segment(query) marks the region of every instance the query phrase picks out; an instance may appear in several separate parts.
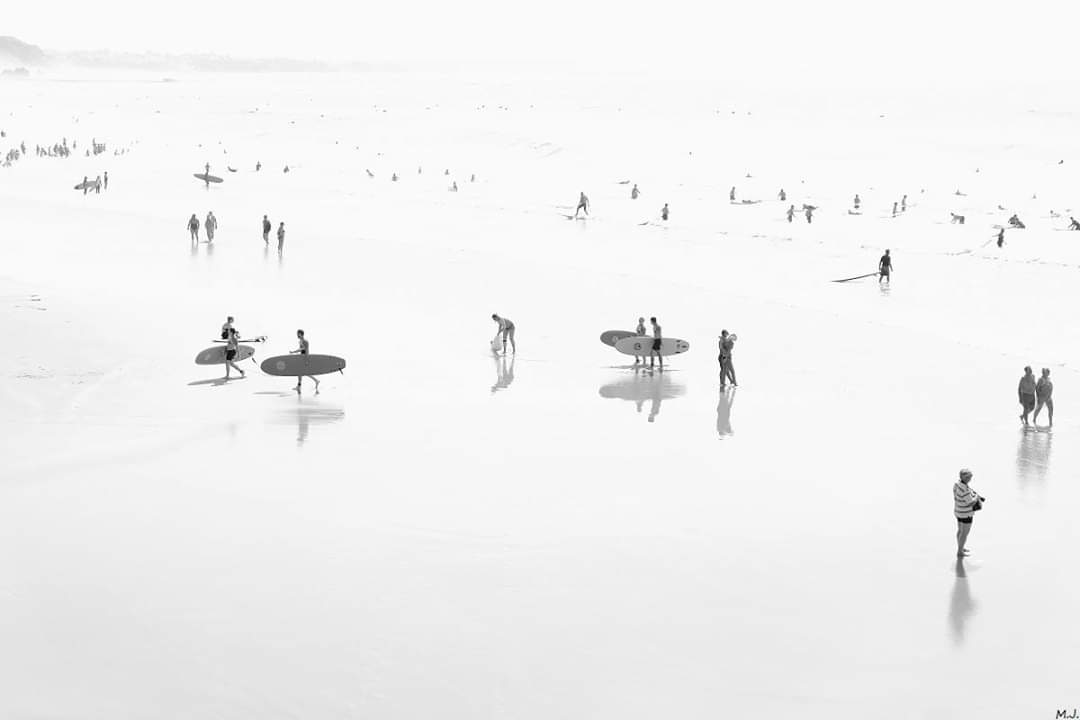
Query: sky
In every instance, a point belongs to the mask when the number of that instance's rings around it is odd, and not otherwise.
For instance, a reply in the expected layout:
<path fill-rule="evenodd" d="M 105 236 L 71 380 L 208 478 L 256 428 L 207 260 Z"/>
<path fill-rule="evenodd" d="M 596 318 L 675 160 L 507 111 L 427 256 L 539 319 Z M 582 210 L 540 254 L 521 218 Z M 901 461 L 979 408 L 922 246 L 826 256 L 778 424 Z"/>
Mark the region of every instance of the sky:
<path fill-rule="evenodd" d="M 1038 77 L 1069 82 L 1073 42 L 1069 35 L 1078 14 L 1071 3 L 1036 0 L 1010 6 L 996 0 L 918 0 L 897 4 L 828 0 L 819 1 L 765 0 L 724 3 L 671 0 L 665 3 L 553 0 L 530 4 L 491 0 L 396 0 L 380 3 L 350 3 L 326 0 L 255 5 L 234 0 L 188 0 L 183 3 L 147 3 L 142 0 L 99 0 L 88 2 L 30 2 L 7 20 L 4 33 L 53 50 L 109 48 L 117 51 L 210 52 L 241 57 L 281 57 L 335 61 L 438 60 L 553 60 L 595 65 L 646 65 L 679 71 L 756 76 L 797 83 L 825 74 L 855 82 L 892 81 L 989 84 Z"/>

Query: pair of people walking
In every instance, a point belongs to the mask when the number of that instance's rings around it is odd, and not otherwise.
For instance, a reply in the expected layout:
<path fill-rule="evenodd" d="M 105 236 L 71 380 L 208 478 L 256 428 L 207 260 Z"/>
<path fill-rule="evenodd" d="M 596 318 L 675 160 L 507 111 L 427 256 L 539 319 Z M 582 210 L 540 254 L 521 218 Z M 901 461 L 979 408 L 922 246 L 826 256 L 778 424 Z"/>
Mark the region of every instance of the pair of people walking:
<path fill-rule="evenodd" d="M 720 384 L 721 388 L 726 387 L 726 383 L 730 381 L 732 388 L 737 386 L 732 359 L 734 344 L 737 339 L 737 335 L 731 334 L 730 335 L 726 329 L 722 331 L 718 341 L 719 349 L 718 361 L 720 365 L 720 370 L 721 380 Z"/>
<path fill-rule="evenodd" d="M 1035 411 L 1030 424 L 1037 424 L 1037 419 L 1041 410 L 1046 407 L 1048 413 L 1049 427 L 1052 427 L 1054 407 L 1052 398 L 1053 390 L 1053 384 L 1050 378 L 1050 369 L 1042 368 L 1040 377 L 1036 380 L 1031 367 L 1027 365 L 1018 385 L 1018 398 L 1022 408 L 1020 419 L 1025 427 L 1029 426 L 1028 415 Z"/>
<path fill-rule="evenodd" d="M 218 221 L 211 210 L 206 217 L 204 225 L 209 242 L 213 241 L 216 230 L 218 226 Z M 200 221 L 194 212 L 187 223 L 187 230 L 188 228 L 193 243 L 199 242 Z"/>
<path fill-rule="evenodd" d="M 265 213 L 262 220 L 262 235 L 265 243 L 268 244 L 270 233 L 272 229 L 272 224 Z M 283 249 L 285 237 L 285 231 L 284 222 L 280 222 L 277 231 L 278 249 L 280 253 Z"/>

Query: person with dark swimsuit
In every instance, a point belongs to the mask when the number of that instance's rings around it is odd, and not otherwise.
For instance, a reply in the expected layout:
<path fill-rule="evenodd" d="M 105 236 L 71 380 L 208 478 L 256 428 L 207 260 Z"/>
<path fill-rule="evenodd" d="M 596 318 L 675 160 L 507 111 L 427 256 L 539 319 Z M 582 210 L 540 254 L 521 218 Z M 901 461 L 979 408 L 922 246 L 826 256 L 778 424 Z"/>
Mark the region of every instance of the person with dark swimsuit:
<path fill-rule="evenodd" d="M 659 354 L 662 347 L 662 331 L 661 327 L 658 323 L 656 317 L 651 317 L 650 320 L 653 330 L 653 341 L 650 356 L 650 368 L 654 367 L 655 358 L 659 356 L 660 365 L 660 369 L 663 370 L 663 356 Z"/>
<path fill-rule="evenodd" d="M 305 338 L 304 332 L 301 328 L 296 331 L 298 342 L 298 349 L 290 352 L 290 354 L 294 354 L 309 355 L 309 343 Z M 317 395 L 320 381 L 313 376 L 308 375 L 307 377 L 313 381 L 315 385 L 315 391 Z M 301 392 L 301 383 L 304 376 L 298 376 L 298 382 L 295 390 L 299 395 Z"/>
<path fill-rule="evenodd" d="M 225 352 L 226 366 L 226 379 L 230 379 L 230 367 L 240 373 L 241 377 L 245 376 L 244 371 L 237 366 L 234 361 L 238 353 L 239 335 L 235 328 L 229 326 L 227 334 L 227 339 Z"/>

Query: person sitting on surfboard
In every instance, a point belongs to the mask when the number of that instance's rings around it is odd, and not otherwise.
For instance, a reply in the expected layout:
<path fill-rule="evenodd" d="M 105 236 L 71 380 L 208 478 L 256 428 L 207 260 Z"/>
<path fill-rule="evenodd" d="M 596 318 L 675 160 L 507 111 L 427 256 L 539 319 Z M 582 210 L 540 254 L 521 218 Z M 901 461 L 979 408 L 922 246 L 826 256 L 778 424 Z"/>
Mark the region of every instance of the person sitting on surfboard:
<path fill-rule="evenodd" d="M 661 327 L 658 323 L 656 317 L 651 317 L 650 320 L 653 330 L 653 336 L 652 351 L 650 354 L 650 368 L 654 367 L 655 359 L 658 355 L 660 359 L 660 368 L 663 369 L 663 356 L 659 355 L 662 345 L 662 331 Z"/>
<path fill-rule="evenodd" d="M 200 223 L 194 212 L 188 222 L 187 226 L 191 235 L 191 239 L 193 243 L 197 243 Z"/>
<path fill-rule="evenodd" d="M 229 371 L 230 367 L 240 373 L 241 377 L 245 376 L 245 372 L 233 362 L 238 353 L 239 335 L 235 329 L 230 327 L 228 333 L 225 351 L 226 379 L 230 377 Z"/>
<path fill-rule="evenodd" d="M 508 338 L 511 345 L 512 351 L 516 355 L 515 330 L 515 324 L 508 318 L 502 318 L 496 314 L 492 314 L 492 319 L 497 323 L 498 327 L 496 335 L 492 342 L 495 346 L 501 335 L 502 349 L 504 355 L 506 352 L 506 345 Z"/>
<path fill-rule="evenodd" d="M 296 333 L 298 340 L 298 349 L 290 352 L 290 354 L 294 354 L 309 355 L 309 344 L 302 329 L 298 329 Z M 304 376 L 298 376 L 298 382 L 296 388 L 298 395 L 301 391 L 301 383 Z M 307 376 L 314 382 L 317 394 L 320 381 L 313 376 Z"/>
<path fill-rule="evenodd" d="M 885 254 L 879 259 L 879 283 L 883 280 L 889 281 L 891 285 L 891 277 L 892 263 L 890 250 L 886 249 Z"/>
<path fill-rule="evenodd" d="M 588 214 L 589 202 L 588 198 L 583 191 L 580 193 L 579 202 L 575 211 L 574 218 L 577 218 L 580 211 L 584 210 L 587 217 Z"/>

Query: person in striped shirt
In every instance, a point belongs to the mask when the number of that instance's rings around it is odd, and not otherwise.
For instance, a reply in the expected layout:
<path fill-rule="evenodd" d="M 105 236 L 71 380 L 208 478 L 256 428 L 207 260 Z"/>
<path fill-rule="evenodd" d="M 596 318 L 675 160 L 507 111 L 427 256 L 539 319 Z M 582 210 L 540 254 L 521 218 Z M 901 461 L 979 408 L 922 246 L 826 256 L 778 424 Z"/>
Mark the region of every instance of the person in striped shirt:
<path fill-rule="evenodd" d="M 955 483 L 953 488 L 954 496 L 954 513 L 958 523 L 957 536 L 957 557 L 965 557 L 968 553 L 965 547 L 967 539 L 971 529 L 974 513 L 981 508 L 981 503 L 984 499 L 975 492 L 969 485 L 973 475 L 969 469 L 962 469 L 959 473 L 959 481 Z"/>

